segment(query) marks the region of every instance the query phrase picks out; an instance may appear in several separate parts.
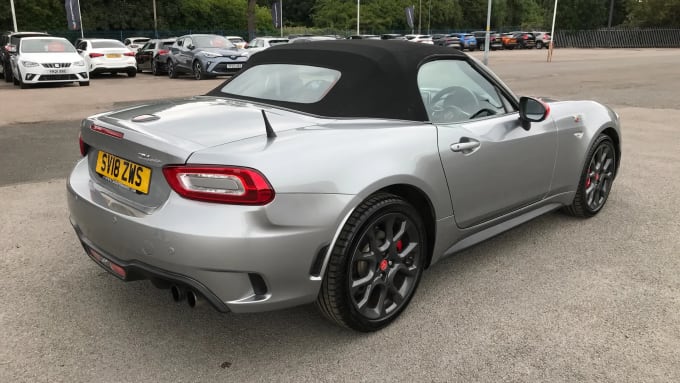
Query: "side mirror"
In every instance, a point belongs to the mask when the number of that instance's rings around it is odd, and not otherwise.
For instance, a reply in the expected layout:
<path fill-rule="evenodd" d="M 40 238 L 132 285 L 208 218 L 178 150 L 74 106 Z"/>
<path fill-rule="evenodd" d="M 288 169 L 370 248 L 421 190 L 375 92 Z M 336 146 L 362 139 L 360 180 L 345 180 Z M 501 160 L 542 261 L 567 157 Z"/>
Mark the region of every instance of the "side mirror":
<path fill-rule="evenodd" d="M 548 104 L 538 99 L 527 97 L 521 97 L 519 108 L 520 118 L 522 121 L 522 125 L 524 129 L 529 130 L 531 122 L 540 122 L 545 120 L 548 116 L 550 112 L 550 108 Z"/>
<path fill-rule="evenodd" d="M 191 44 L 187 46 L 187 49 L 192 50 L 196 47 L 192 44 Z"/>

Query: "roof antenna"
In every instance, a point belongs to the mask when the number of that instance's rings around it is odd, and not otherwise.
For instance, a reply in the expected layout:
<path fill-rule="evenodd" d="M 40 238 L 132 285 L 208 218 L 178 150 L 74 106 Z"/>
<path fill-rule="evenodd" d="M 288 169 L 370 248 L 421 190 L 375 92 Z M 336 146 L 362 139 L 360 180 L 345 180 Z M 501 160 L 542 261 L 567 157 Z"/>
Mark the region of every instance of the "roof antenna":
<path fill-rule="evenodd" d="M 261 110 L 265 125 L 267 137 L 268 139 L 272 139 L 276 137 L 278 137 L 277 136 L 272 127 L 267 117 L 264 109 Z"/>

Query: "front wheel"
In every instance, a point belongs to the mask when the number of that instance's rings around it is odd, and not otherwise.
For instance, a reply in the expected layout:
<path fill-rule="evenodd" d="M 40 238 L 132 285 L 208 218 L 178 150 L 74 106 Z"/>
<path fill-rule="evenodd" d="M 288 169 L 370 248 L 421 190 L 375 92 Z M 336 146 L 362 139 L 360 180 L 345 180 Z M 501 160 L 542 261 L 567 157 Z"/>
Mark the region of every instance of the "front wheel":
<path fill-rule="evenodd" d="M 349 218 L 342 230 L 331 253 L 317 302 L 318 306 L 324 315 L 332 321 L 342 326 L 359 331 L 368 332 L 379 330 L 394 321 L 406 307 L 414 294 L 421 278 L 427 252 L 426 234 L 422 219 L 414 207 L 402 198 L 391 194 L 381 193 L 369 198 L 359 205 Z"/>
<path fill-rule="evenodd" d="M 194 78 L 197 80 L 201 80 L 205 78 L 201 64 L 199 61 L 195 61 L 193 65 L 193 70 Z"/>
<path fill-rule="evenodd" d="M 604 206 L 606 202 L 616 174 L 616 151 L 612 140 L 608 135 L 601 134 L 595 141 L 589 153 L 584 167 L 581 176 L 576 195 L 572 204 L 565 209 L 568 214 L 575 216 L 585 218 L 591 217 L 597 214 Z"/>
<path fill-rule="evenodd" d="M 137 73 L 137 69 L 129 69 L 127 72 L 128 77 L 136 77 Z"/>
<path fill-rule="evenodd" d="M 14 75 L 13 77 L 11 66 L 7 64 L 4 64 L 3 67 L 3 73 L 5 82 L 12 82 Z"/>
<path fill-rule="evenodd" d="M 156 60 L 153 60 L 152 62 L 151 69 L 152 73 L 154 76 L 158 76 L 161 74 L 159 68 L 158 69 L 158 64 Z"/>

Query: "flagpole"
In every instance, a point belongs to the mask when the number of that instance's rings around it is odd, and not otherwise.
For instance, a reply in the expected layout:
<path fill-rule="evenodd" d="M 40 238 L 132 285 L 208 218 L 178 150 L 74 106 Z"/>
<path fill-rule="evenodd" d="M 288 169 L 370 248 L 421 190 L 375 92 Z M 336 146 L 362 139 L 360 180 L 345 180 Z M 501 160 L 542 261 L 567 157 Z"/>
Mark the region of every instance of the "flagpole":
<path fill-rule="evenodd" d="M 283 17 L 282 0 L 280 0 L 280 8 L 280 23 L 281 37 L 283 37 Z"/>
<path fill-rule="evenodd" d="M 11 5 L 11 9 L 13 21 L 14 32 L 18 32 L 16 17 L 14 4 L 14 0 L 10 0 Z"/>
<path fill-rule="evenodd" d="M 484 50 L 483 63 L 488 66 L 488 60 L 490 40 L 490 26 L 491 16 L 492 4 L 492 0 L 488 0 L 487 20 L 485 34 L 485 44 Z"/>
<path fill-rule="evenodd" d="M 154 24 L 154 28 L 155 38 L 158 38 L 157 23 L 157 17 L 156 4 L 156 0 L 153 0 L 153 8 Z M 81 31 L 82 29 L 82 21 L 81 23 Z"/>

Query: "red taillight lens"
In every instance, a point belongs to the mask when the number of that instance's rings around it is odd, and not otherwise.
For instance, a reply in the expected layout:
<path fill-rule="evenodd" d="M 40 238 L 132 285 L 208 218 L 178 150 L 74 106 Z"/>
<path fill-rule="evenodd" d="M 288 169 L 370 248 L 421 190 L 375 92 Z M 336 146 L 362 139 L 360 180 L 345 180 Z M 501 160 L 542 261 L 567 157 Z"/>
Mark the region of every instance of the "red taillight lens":
<path fill-rule="evenodd" d="M 125 51 L 124 56 L 134 57 L 135 55 L 135 53 L 133 52 L 126 52 Z"/>
<path fill-rule="evenodd" d="M 79 135 L 79 146 L 81 155 L 84 156 L 86 155 L 89 147 L 83 140 L 81 135 Z"/>
<path fill-rule="evenodd" d="M 105 54 L 93 52 L 89 54 L 89 57 L 94 58 L 99 57 L 103 57 L 104 55 Z"/>
<path fill-rule="evenodd" d="M 90 127 L 91 130 L 99 133 L 111 136 L 116 138 L 121 139 L 124 137 L 124 133 L 120 132 L 107 128 L 92 124 Z"/>
<path fill-rule="evenodd" d="M 191 166 L 174 165 L 163 167 L 164 176 L 171 188 L 184 198 L 208 202 L 249 205 L 265 205 L 274 199 L 275 193 L 268 181 L 259 171 L 249 168 L 203 165 Z"/>
<path fill-rule="evenodd" d="M 169 50 L 159 50 L 158 53 L 158 55 L 164 55 L 169 54 Z"/>

